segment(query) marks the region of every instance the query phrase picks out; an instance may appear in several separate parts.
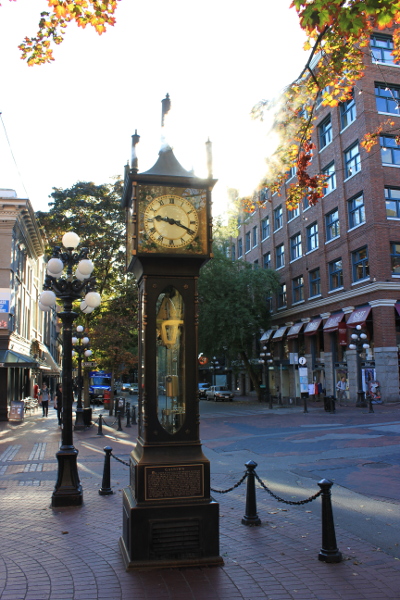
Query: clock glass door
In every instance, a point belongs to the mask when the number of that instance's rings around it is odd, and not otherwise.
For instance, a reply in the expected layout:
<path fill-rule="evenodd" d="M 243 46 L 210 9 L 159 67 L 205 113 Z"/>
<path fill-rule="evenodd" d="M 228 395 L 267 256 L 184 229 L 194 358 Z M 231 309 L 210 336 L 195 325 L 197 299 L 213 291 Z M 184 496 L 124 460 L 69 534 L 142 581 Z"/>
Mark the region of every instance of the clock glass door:
<path fill-rule="evenodd" d="M 157 350 L 156 361 L 157 383 L 157 414 L 159 422 L 168 433 L 173 434 L 180 429 L 184 421 L 185 415 L 185 373 L 184 350 L 184 307 L 182 295 L 172 286 L 167 286 L 159 296 L 156 305 L 156 346 Z"/>

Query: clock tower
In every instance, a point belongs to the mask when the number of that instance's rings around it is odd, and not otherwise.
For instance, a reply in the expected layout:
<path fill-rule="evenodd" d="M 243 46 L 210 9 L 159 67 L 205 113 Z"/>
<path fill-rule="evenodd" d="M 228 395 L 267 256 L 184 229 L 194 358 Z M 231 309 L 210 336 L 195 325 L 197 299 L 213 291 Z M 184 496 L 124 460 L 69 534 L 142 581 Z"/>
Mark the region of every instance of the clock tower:
<path fill-rule="evenodd" d="M 130 460 L 130 483 L 123 493 L 123 534 L 119 542 L 127 569 L 212 565 L 224 564 L 219 552 L 219 505 L 210 497 L 210 465 L 202 450 L 199 435 L 199 411 L 197 391 L 198 353 L 198 301 L 197 284 L 200 268 L 211 256 L 211 192 L 216 182 L 212 177 L 210 160 L 208 179 L 200 179 L 182 167 L 168 145 L 162 148 L 155 164 L 150 170 L 139 173 L 136 152 L 139 135 L 132 135 L 132 164 L 126 167 L 122 204 L 126 211 L 127 239 L 127 269 L 135 274 L 139 291 L 139 387 L 138 438 Z"/>

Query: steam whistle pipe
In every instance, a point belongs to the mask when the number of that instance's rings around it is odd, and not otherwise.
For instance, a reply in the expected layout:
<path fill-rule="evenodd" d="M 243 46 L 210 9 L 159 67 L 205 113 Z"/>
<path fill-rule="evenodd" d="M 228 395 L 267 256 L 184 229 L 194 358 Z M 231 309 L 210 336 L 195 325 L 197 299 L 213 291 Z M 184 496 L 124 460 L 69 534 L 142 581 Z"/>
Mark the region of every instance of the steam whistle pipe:
<path fill-rule="evenodd" d="M 104 449 L 105 455 L 104 468 L 103 473 L 102 486 L 99 490 L 99 495 L 109 495 L 113 494 L 113 490 L 111 489 L 110 480 L 110 460 L 111 456 L 112 448 L 107 445 Z"/>
<path fill-rule="evenodd" d="M 324 479 L 317 483 L 322 491 L 321 499 L 322 513 L 322 547 L 318 556 L 319 560 L 329 563 L 338 563 L 342 561 L 342 555 L 337 547 L 331 500 L 331 488 L 334 482 Z"/>
<path fill-rule="evenodd" d="M 245 525 L 260 525 L 261 521 L 257 513 L 256 502 L 255 479 L 254 471 L 258 464 L 252 460 L 251 460 L 245 463 L 247 470 L 247 480 L 246 503 L 245 514 L 241 522 Z"/>

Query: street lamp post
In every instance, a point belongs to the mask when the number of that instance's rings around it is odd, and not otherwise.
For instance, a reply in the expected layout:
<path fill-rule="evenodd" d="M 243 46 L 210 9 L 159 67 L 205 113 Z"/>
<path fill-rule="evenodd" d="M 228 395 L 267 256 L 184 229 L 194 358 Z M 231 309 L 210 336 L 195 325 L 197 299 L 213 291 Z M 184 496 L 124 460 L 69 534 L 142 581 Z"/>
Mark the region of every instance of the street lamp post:
<path fill-rule="evenodd" d="M 76 430 L 80 430 L 85 428 L 84 413 L 82 403 L 82 362 L 84 358 L 92 355 L 92 351 L 87 347 L 90 341 L 88 337 L 84 335 L 84 327 L 80 325 L 76 327 L 76 332 L 74 337 L 72 337 L 73 350 L 72 354 L 77 355 L 78 367 L 78 398 L 76 412 L 76 416 L 74 428 Z"/>
<path fill-rule="evenodd" d="M 367 335 L 363 332 L 361 332 L 362 326 L 358 324 L 356 327 L 357 333 L 350 334 L 353 341 L 348 347 L 352 350 L 356 350 L 357 385 L 358 388 L 356 406 L 359 407 L 366 407 L 365 394 L 363 389 L 362 380 L 362 375 L 361 356 L 362 352 L 370 347 L 368 343 L 366 343 Z"/>
<path fill-rule="evenodd" d="M 273 409 L 272 402 L 272 396 L 270 392 L 269 371 L 269 367 L 273 362 L 272 355 L 268 350 L 267 346 L 263 346 L 263 352 L 260 353 L 260 360 L 263 365 L 264 369 L 265 386 L 266 392 L 266 399 L 269 403 L 269 409 Z"/>
<path fill-rule="evenodd" d="M 79 253 L 74 252 L 80 241 L 79 236 L 73 232 L 67 232 L 62 239 L 64 251 L 59 247 L 54 247 L 52 256 L 47 265 L 47 273 L 42 292 L 39 299 L 39 306 L 42 310 L 49 311 L 55 306 L 57 297 L 63 304 L 63 310 L 58 314 L 63 326 L 63 361 L 62 384 L 63 391 L 61 439 L 61 446 L 56 455 L 58 462 L 58 475 L 52 497 L 52 507 L 81 505 L 83 501 L 83 493 L 78 474 L 77 463 L 78 450 L 73 445 L 72 409 L 73 403 L 72 368 L 72 325 L 78 314 L 72 310 L 75 301 L 84 299 L 80 304 L 81 310 L 86 313 L 91 312 L 101 303 L 101 296 L 94 290 L 95 278 L 91 276 L 93 269 L 93 264 L 88 258 L 88 249 L 83 247 Z M 77 264 L 77 268 L 74 274 L 73 269 Z"/>

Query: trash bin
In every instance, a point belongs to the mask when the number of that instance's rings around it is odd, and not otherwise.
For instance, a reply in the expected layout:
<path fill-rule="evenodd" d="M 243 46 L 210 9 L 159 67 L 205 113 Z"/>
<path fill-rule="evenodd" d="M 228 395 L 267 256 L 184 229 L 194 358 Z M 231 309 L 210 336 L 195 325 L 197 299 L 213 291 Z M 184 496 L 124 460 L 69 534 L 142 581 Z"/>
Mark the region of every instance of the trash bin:
<path fill-rule="evenodd" d="M 327 412 L 335 412 L 335 397 L 331 395 L 329 396 L 324 396 L 324 410 Z"/>
<path fill-rule="evenodd" d="M 83 412 L 83 419 L 85 427 L 89 427 L 91 426 L 92 416 L 92 408 L 85 408 Z"/>
<path fill-rule="evenodd" d="M 125 406 L 126 400 L 127 399 L 119 397 L 116 404 L 116 412 L 120 411 L 121 416 L 124 416 L 125 414 Z"/>

